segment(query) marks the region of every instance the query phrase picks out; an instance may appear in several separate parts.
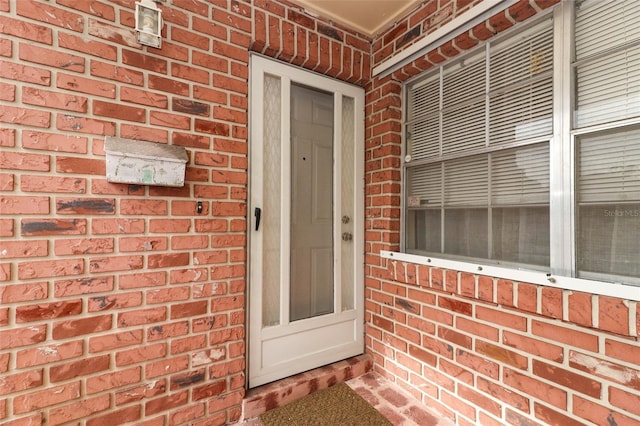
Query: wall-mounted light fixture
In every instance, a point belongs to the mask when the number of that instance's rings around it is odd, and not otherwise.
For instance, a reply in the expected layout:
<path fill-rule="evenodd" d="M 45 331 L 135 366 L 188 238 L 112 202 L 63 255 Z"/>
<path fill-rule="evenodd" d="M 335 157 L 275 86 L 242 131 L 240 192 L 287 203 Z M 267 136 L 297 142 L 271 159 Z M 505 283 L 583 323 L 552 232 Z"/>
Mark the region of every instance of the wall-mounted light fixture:
<path fill-rule="evenodd" d="M 136 6 L 135 21 L 138 43 L 158 48 L 161 46 L 161 37 L 162 21 L 161 14 L 162 12 L 152 0 L 141 0 L 135 3 Z"/>

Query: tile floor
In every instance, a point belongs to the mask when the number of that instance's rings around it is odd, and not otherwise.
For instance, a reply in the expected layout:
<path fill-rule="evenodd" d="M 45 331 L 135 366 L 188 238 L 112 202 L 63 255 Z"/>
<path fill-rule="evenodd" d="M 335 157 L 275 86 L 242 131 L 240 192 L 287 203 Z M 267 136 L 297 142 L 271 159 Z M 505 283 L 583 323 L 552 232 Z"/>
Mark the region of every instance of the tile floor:
<path fill-rule="evenodd" d="M 283 405 L 317 390 L 323 389 L 339 382 L 345 382 L 382 414 L 395 426 L 452 426 L 453 422 L 441 416 L 434 410 L 424 405 L 412 395 L 394 383 L 372 371 L 372 363 L 369 355 L 362 355 L 332 365 L 321 368 L 251 390 L 243 403 L 244 419 L 239 425 L 244 426 L 262 426 L 258 416 L 263 412 Z"/>

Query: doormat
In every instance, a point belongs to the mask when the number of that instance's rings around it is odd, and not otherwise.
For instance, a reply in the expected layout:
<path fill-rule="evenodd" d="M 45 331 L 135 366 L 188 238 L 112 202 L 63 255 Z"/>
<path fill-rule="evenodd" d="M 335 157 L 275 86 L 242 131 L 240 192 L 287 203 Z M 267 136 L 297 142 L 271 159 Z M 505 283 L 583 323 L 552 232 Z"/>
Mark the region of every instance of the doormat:
<path fill-rule="evenodd" d="M 362 397 L 344 383 L 340 383 L 326 389 L 320 390 L 298 400 L 263 413 L 260 417 L 263 426 L 389 426 L 393 424 L 376 410 Z"/>

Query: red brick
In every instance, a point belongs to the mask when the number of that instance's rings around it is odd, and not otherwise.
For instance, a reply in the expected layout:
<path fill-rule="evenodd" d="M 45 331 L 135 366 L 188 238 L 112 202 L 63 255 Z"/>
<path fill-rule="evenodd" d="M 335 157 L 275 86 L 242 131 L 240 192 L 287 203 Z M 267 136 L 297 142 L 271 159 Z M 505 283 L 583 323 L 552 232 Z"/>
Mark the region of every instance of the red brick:
<path fill-rule="evenodd" d="M 531 329 L 533 335 L 543 337 L 558 342 L 596 352 L 598 347 L 598 337 L 595 335 L 563 327 L 557 325 L 549 324 L 534 320 Z"/>
<path fill-rule="evenodd" d="M 109 369 L 110 363 L 109 354 L 97 357 L 86 358 L 76 361 L 74 361 L 59 365 L 52 366 L 49 371 L 49 376 L 52 383 L 68 380 L 77 377 L 82 377 L 91 375 Z"/>
<path fill-rule="evenodd" d="M 109 296 L 97 296 L 93 297 L 88 300 L 88 312 L 96 312 L 114 309 L 119 309 L 135 307 L 142 305 L 142 294 L 138 291 L 133 293 L 121 293 Z"/>
<path fill-rule="evenodd" d="M 150 324 L 156 322 L 162 322 L 167 318 L 166 307 L 159 307 L 150 309 L 126 312 L 118 314 L 117 322 L 119 327 L 126 327 L 146 324 Z"/>
<path fill-rule="evenodd" d="M 150 378 L 154 378 L 160 376 L 168 375 L 188 369 L 188 357 L 184 355 L 169 359 L 165 359 L 155 362 L 146 363 L 145 368 L 145 377 Z"/>
<path fill-rule="evenodd" d="M 81 15 L 66 11 L 63 9 L 31 0 L 18 1 L 16 10 L 18 15 L 33 19 L 40 22 L 47 23 L 69 30 L 77 32 L 82 32 L 84 27 L 83 23 L 84 21 Z"/>
<path fill-rule="evenodd" d="M 16 323 L 39 321 L 49 319 L 60 318 L 80 314 L 82 311 L 82 300 L 75 300 L 73 301 L 62 301 L 45 304 L 18 306 L 16 309 Z"/>
<path fill-rule="evenodd" d="M 568 426 L 582 426 L 584 423 L 576 420 L 565 415 L 565 414 L 538 403 L 534 403 L 534 411 L 537 419 L 539 419 L 546 423 L 543 424 L 550 424 Z M 515 417 L 512 414 L 510 417 L 511 418 Z"/>
<path fill-rule="evenodd" d="M 95 293 L 109 291 L 113 290 L 114 286 L 114 282 L 113 277 L 95 277 L 93 278 L 82 278 L 75 280 L 62 280 L 54 282 L 54 293 L 56 297 Z"/>
<path fill-rule="evenodd" d="M 556 383 L 560 385 L 574 390 L 595 398 L 601 398 L 602 385 L 588 377 L 558 367 L 554 365 L 549 364 L 533 359 L 533 372 L 536 376 Z"/>
<path fill-rule="evenodd" d="M 29 279 L 46 277 L 69 276 L 82 274 L 84 271 L 84 264 L 82 259 L 68 259 L 70 260 L 35 261 L 20 263 L 18 265 L 18 279 Z"/>
<path fill-rule="evenodd" d="M 12 18 L 8 16 L 2 16 L 0 19 L 0 33 L 33 41 L 50 45 L 52 44 L 52 32 L 51 28 L 33 23 L 34 22 L 26 22 L 22 20 Z"/>
<path fill-rule="evenodd" d="M 143 219 L 127 219 L 123 218 L 111 219 L 93 218 L 91 224 L 91 233 L 96 234 L 135 234 L 144 232 L 145 223 Z"/>
<path fill-rule="evenodd" d="M 110 396 L 105 394 L 94 397 L 85 398 L 79 401 L 50 410 L 48 418 L 51 424 L 61 424 L 88 417 L 94 414 L 107 410 L 110 406 Z"/>
<path fill-rule="evenodd" d="M 612 381 L 635 389 L 640 388 L 640 370 L 624 366 L 585 354 L 574 351 L 570 351 L 569 356 L 569 365 L 573 368 L 602 378 L 606 380 Z M 576 383 L 580 383 L 577 378 Z"/>
<path fill-rule="evenodd" d="M 577 395 L 573 395 L 573 414 L 594 424 L 623 425 L 636 426 L 640 425 L 640 421 L 635 420 L 621 413 L 616 412 L 607 407 L 582 398 Z"/>
<path fill-rule="evenodd" d="M 19 59 L 25 61 L 57 68 L 80 73 L 84 72 L 85 68 L 85 60 L 83 57 L 59 52 L 55 50 L 45 48 L 29 44 L 21 43 L 19 46 Z"/>
<path fill-rule="evenodd" d="M 102 59 L 114 61 L 117 59 L 117 48 L 108 44 L 96 41 L 87 41 L 80 37 L 71 34 L 61 33 L 58 36 L 58 43 L 60 47 L 76 51 L 82 53 L 98 57 Z"/>
<path fill-rule="evenodd" d="M 75 341 L 59 344 L 44 346 L 40 346 L 35 348 L 25 349 L 17 352 L 16 357 L 16 364 L 17 368 L 23 368 L 49 364 L 54 362 L 77 358 L 83 355 L 83 344 L 82 340 Z"/>
<path fill-rule="evenodd" d="M 47 256 L 48 252 L 48 243 L 44 240 L 34 240 L 30 241 L 4 241 L 2 244 L 2 251 L 0 251 L 0 258 L 6 259 L 13 258 Z"/>
<path fill-rule="evenodd" d="M 13 44 L 11 40 L 5 39 L 0 39 L 0 56 L 9 57 L 13 56 Z"/>
<path fill-rule="evenodd" d="M 128 331 L 120 332 L 113 334 L 101 336 L 93 337 L 90 338 L 88 348 L 90 353 L 106 351 L 111 351 L 115 349 L 129 346 L 140 345 L 143 339 L 143 335 L 141 330 L 130 330 Z"/>
<path fill-rule="evenodd" d="M 629 335 L 629 308 L 621 299 L 603 296 L 599 296 L 599 329 L 625 335 Z"/>
<path fill-rule="evenodd" d="M 46 282 L 38 282 L 34 283 L 25 283 L 10 285 L 3 285 L 0 289 L 0 303 L 4 304 L 31 301 L 41 300 L 48 297 L 48 287 Z"/>
<path fill-rule="evenodd" d="M 112 121 L 108 121 L 82 117 L 78 117 L 67 114 L 62 115 L 58 114 L 56 117 L 56 128 L 63 131 L 85 133 L 101 136 L 115 136 L 115 125 Z M 92 169 L 83 173 L 88 174 L 99 174 L 104 175 L 104 166 Z M 89 159 L 82 159 L 86 162 L 104 163 L 105 161 Z M 56 171 L 64 171 L 59 165 Z"/>
<path fill-rule="evenodd" d="M 524 394 L 548 403 L 562 410 L 566 410 L 567 406 L 567 392 L 546 383 L 519 373 L 506 367 L 503 373 L 503 379 L 504 385 L 517 389 Z"/>
<path fill-rule="evenodd" d="M 24 148 L 60 152 L 69 152 L 81 154 L 87 154 L 87 138 L 78 136 L 72 136 L 49 133 L 30 131 L 24 130 L 22 133 L 22 144 Z M 51 178 L 49 175 L 47 179 Z"/>
<path fill-rule="evenodd" d="M 472 338 L 462 333 L 440 326 L 438 329 L 438 336 L 442 339 L 464 348 L 470 349 L 472 344 Z"/>
<path fill-rule="evenodd" d="M 105 63 L 94 60 L 91 60 L 90 67 L 91 75 L 123 83 L 141 86 L 144 84 L 144 75 L 142 72 L 114 65 L 109 63 Z M 106 92 L 109 93 L 101 95 L 112 98 L 115 98 L 115 85 L 95 80 L 97 87 L 113 87 L 113 95 L 110 90 Z M 91 81 L 88 78 L 87 81 Z"/>
<path fill-rule="evenodd" d="M 632 363 L 636 363 L 639 358 L 640 360 L 640 346 L 633 344 L 629 344 L 609 339 L 605 339 L 605 353 L 608 357 L 612 357 L 618 359 Z"/>
<path fill-rule="evenodd" d="M 526 331 L 527 327 L 527 320 L 525 317 L 503 311 L 482 306 L 477 306 L 475 315 L 478 319 L 522 331 Z"/>
<path fill-rule="evenodd" d="M 20 392 L 39 387 L 43 385 L 43 370 L 41 369 L 3 376 L 3 379 L 0 383 L 0 395 L 6 395 Z"/>
<path fill-rule="evenodd" d="M 156 414 L 163 411 L 180 406 L 185 405 L 187 401 L 188 395 L 188 391 L 184 391 L 178 393 L 169 395 L 150 401 L 145 404 L 145 415 L 151 415 Z"/>
<path fill-rule="evenodd" d="M 36 84 L 44 86 L 49 86 L 51 82 L 51 73 L 50 71 L 26 65 L 8 62 L 0 61 L 0 77 L 18 81 Z"/>
<path fill-rule="evenodd" d="M 26 108 L 22 108 L 7 106 L 2 106 L 0 109 L 0 122 L 44 128 L 49 128 L 51 121 L 51 113 L 46 111 L 39 111 Z"/>
<path fill-rule="evenodd" d="M 87 379 L 86 387 L 86 391 L 89 395 L 103 391 L 109 390 L 133 384 L 140 380 L 142 371 L 140 366 L 105 374 Z"/>
<path fill-rule="evenodd" d="M 528 398 L 515 392 L 510 389 L 505 388 L 503 384 L 497 381 L 494 382 L 483 377 L 477 377 L 477 384 L 476 388 L 480 391 L 497 399 L 504 403 L 523 411 L 528 414 L 529 408 L 530 403 Z"/>
<path fill-rule="evenodd" d="M 145 122 L 146 118 L 146 111 L 142 108 L 126 106 L 121 104 L 105 102 L 105 101 L 94 100 L 92 108 L 95 115 L 100 116 L 123 120 L 139 122 Z"/>
<path fill-rule="evenodd" d="M 57 404 L 62 402 L 66 402 L 80 397 L 80 382 L 74 382 L 40 391 L 28 393 L 23 395 L 16 396 L 13 401 L 14 409 L 14 413 L 21 414 Z"/>
<path fill-rule="evenodd" d="M 167 201 L 163 200 L 146 200 L 122 199 L 120 205 L 120 213 L 128 215 L 167 215 Z"/>
<path fill-rule="evenodd" d="M 529 354 L 542 357 L 555 362 L 561 362 L 564 357 L 564 351 L 562 346 L 555 345 L 527 336 L 506 331 L 503 332 L 503 340 L 506 345 L 516 348 Z"/>
<path fill-rule="evenodd" d="M 21 235 L 28 236 L 62 235 L 79 235 L 86 234 L 86 219 L 23 219 L 21 222 Z"/>
<path fill-rule="evenodd" d="M 167 345 L 164 343 L 158 343 L 135 347 L 135 348 L 117 352 L 115 356 L 116 366 L 120 367 L 128 365 L 135 364 L 165 357 L 167 354 Z"/>
<path fill-rule="evenodd" d="M 1 130 L 0 128 L 0 146 L 7 147 L 14 147 L 16 143 L 16 131 L 17 130 L 13 129 L 2 128 Z"/>
<path fill-rule="evenodd" d="M 487 342 L 477 341 L 476 344 L 476 351 L 503 364 L 506 364 L 523 370 L 527 368 L 528 364 L 527 358 L 515 352 Z"/>
<path fill-rule="evenodd" d="M 640 407 L 638 404 L 638 396 L 621 389 L 614 387 L 609 387 L 609 402 L 614 406 L 636 415 L 640 415 Z"/>
<path fill-rule="evenodd" d="M 192 336 L 180 339 L 175 339 L 171 342 L 170 351 L 172 355 L 183 353 L 187 353 L 189 354 L 193 352 L 207 347 L 207 337 L 204 333 L 200 335 Z"/>
<path fill-rule="evenodd" d="M 458 390 L 458 395 L 466 402 L 468 402 L 480 407 L 484 410 L 496 416 L 500 416 L 502 412 L 500 404 L 497 403 L 485 395 L 470 387 L 461 384 Z"/>
<path fill-rule="evenodd" d="M 45 339 L 46 325 L 39 325 L 23 328 L 17 328 L 9 330 L 4 330 L 0 331 L 0 349 L 4 350 L 7 349 L 30 345 L 43 342 Z"/>
<path fill-rule="evenodd" d="M 482 337 L 488 340 L 498 341 L 499 332 L 498 329 L 492 326 L 476 322 L 465 318 L 460 317 L 456 319 L 456 323 L 457 329 L 464 332 Z"/>
<path fill-rule="evenodd" d="M 150 398 L 162 394 L 166 391 L 166 380 L 155 380 L 150 383 L 126 388 L 122 390 L 117 391 L 115 399 L 116 405 L 120 406 L 128 403 Z M 158 426 L 164 426 L 163 422 Z"/>
<path fill-rule="evenodd" d="M 62 339 L 79 336 L 105 331 L 111 329 L 112 325 L 112 319 L 110 315 L 105 315 L 101 316 L 96 316 L 75 320 L 64 321 L 53 324 L 53 339 Z"/>
<path fill-rule="evenodd" d="M 69 255 L 86 254 L 109 253 L 113 253 L 114 249 L 113 239 L 107 238 L 92 238 L 90 239 L 67 239 L 55 241 L 55 249 L 54 251 L 56 255 Z"/>
<path fill-rule="evenodd" d="M 134 52 L 123 48 L 122 53 L 122 60 L 124 64 L 137 68 L 145 69 L 145 70 L 167 75 L 167 61 L 137 52 Z"/>
<path fill-rule="evenodd" d="M 133 422 L 141 418 L 141 406 L 132 406 L 119 410 L 110 412 L 102 416 L 95 417 L 91 419 L 87 420 L 87 426 L 99 426 L 111 424 L 116 424 L 120 423 Z"/>

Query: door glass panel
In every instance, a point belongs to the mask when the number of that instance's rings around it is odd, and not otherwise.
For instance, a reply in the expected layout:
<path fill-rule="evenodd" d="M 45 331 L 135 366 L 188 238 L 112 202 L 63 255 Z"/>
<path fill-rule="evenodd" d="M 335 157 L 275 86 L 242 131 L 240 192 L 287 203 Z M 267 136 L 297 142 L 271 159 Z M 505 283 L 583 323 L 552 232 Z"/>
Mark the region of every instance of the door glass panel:
<path fill-rule="evenodd" d="M 354 189 L 354 153 L 355 145 L 354 122 L 354 99 L 343 95 L 342 108 L 342 134 L 341 165 L 342 176 L 341 185 L 341 202 L 342 216 L 341 220 L 342 226 L 341 263 L 342 310 L 349 310 L 354 308 L 354 286 L 355 288 L 353 240 L 355 211 Z"/>
<path fill-rule="evenodd" d="M 281 256 L 280 250 L 281 216 L 281 160 L 281 78 L 273 76 L 265 75 L 264 80 L 264 123 L 263 137 L 264 151 L 263 184 L 264 203 L 262 211 L 262 223 L 261 227 L 264 231 L 263 244 L 263 292 L 262 296 L 263 310 L 263 326 L 278 325 L 280 316 L 280 292 L 281 276 L 280 272 Z M 269 164 L 276 167 L 268 167 Z"/>
<path fill-rule="evenodd" d="M 291 89 L 291 248 L 290 317 L 291 321 L 332 313 L 334 309 L 333 235 L 333 95 L 301 86 L 292 84 Z"/>

